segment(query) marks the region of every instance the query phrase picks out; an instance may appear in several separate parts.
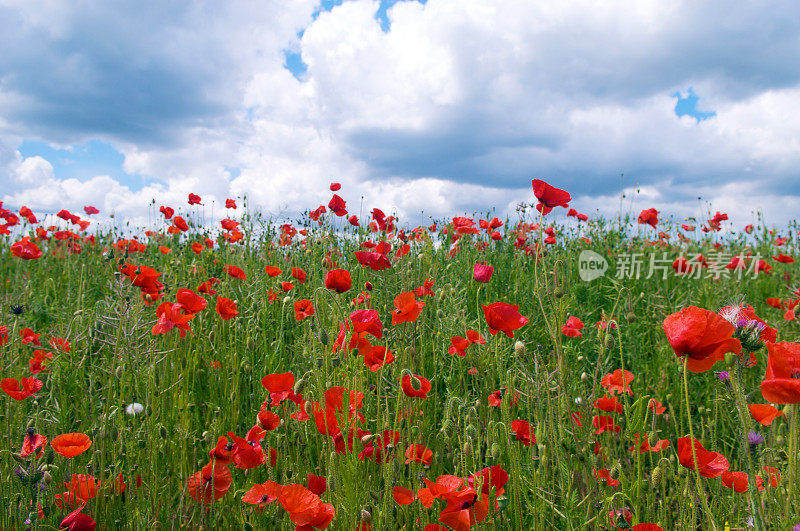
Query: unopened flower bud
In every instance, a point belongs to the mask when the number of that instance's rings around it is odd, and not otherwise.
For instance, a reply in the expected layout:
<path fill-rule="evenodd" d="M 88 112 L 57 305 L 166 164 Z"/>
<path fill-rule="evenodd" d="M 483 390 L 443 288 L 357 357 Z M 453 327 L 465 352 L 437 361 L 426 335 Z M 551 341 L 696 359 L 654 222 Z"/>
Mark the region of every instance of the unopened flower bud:
<path fill-rule="evenodd" d="M 514 350 L 516 355 L 518 356 L 522 356 L 526 354 L 526 348 L 525 344 L 521 341 L 516 341 L 514 345 Z"/>
<path fill-rule="evenodd" d="M 302 378 L 295 382 L 295 383 L 293 387 L 293 394 L 298 395 L 302 394 L 305 388 L 306 384 L 306 380 Z"/>
<path fill-rule="evenodd" d="M 362 509 L 360 513 L 360 517 L 363 522 L 367 523 L 371 523 L 372 521 L 372 516 L 370 512 L 365 509 Z"/>

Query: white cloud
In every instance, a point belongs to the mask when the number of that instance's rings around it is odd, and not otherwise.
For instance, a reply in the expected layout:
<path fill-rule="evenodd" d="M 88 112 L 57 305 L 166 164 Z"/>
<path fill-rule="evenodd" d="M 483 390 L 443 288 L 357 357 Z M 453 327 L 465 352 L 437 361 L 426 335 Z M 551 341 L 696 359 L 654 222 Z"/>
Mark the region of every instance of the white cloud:
<path fill-rule="evenodd" d="M 355 212 L 363 195 L 367 212 L 373 205 L 415 221 L 420 211 L 437 216 L 498 208 L 500 214 L 531 198 L 530 179 L 539 176 L 569 190 L 583 212 L 618 205 L 619 174 L 624 171 L 626 187 L 636 182 L 647 194 L 632 194 L 634 211 L 652 206 L 680 217 L 702 215 L 704 201 L 747 217 L 756 206 L 769 209 L 777 224 L 788 219 L 800 193 L 800 72 L 793 65 L 800 49 L 791 21 L 800 11 L 791 0 L 771 2 L 771 10 L 726 2 L 591 1 L 533 2 L 526 0 L 429 0 L 426 5 L 411 1 L 397 3 L 389 10 L 390 30 L 384 33 L 374 16 L 379 4 L 376 0 L 350 0 L 310 21 L 316 1 L 196 4 L 189 9 L 164 8 L 160 16 L 143 16 L 112 3 L 95 13 L 92 2 L 42 4 L 51 17 L 35 15 L 40 3 L 0 2 L 0 8 L 17 16 L 18 27 L 5 26 L 17 40 L 18 59 L 0 59 L 0 110 L 15 120 L 4 127 L 19 139 L 30 135 L 52 142 L 96 136 L 111 141 L 125 154 L 125 171 L 155 178 L 157 183 L 134 193 L 105 176 L 70 185 L 82 189 L 80 198 L 48 173 L 43 163 L 0 151 L 17 180 L 3 199 L 10 203 L 24 198 L 48 208 L 58 200 L 95 202 L 124 215 L 141 215 L 151 198 L 183 206 L 189 191 L 217 201 L 246 193 L 251 203 L 271 212 L 296 211 L 327 203 L 329 181 L 343 182 L 343 196 Z M 691 88 L 702 98 L 698 108 L 716 111 L 716 116 L 698 123 L 692 116 L 676 117 L 674 94 Z M 62 64 L 48 80 L 68 88 L 64 97 L 37 88 L 21 94 L 19 87 L 40 87 L 22 65 L 36 64 Z M 106 17 L 132 17 L 131 31 L 111 23 L 105 32 L 117 32 L 119 54 L 84 45 L 102 41 Z M 283 67 L 283 49 L 297 50 L 309 68 L 300 82 Z M 84 122 L 52 111 L 53 104 L 75 104 L 90 114 Z M 97 68 L 104 60 L 119 61 L 122 53 L 131 57 L 115 79 Z M 99 76 L 100 84 L 87 90 L 80 72 Z M 115 80 L 134 84 L 114 94 Z"/>

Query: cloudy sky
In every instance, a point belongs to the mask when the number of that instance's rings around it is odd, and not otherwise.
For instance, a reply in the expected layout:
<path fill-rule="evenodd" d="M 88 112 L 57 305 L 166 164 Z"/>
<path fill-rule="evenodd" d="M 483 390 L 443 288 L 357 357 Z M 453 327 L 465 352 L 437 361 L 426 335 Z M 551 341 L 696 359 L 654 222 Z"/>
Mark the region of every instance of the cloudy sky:
<path fill-rule="evenodd" d="M 542 178 L 571 192 L 580 211 L 617 216 L 620 190 L 626 190 L 625 209 L 655 208 L 679 218 L 718 209 L 745 223 L 761 208 L 770 223 L 783 224 L 800 210 L 800 5 L 794 0 L 724 1 L 596 0 L 293 0 L 227 1 L 0 0 L 0 198 L 9 207 L 28 205 L 37 213 L 92 205 L 121 216 L 140 216 L 151 200 L 182 207 L 189 192 L 199 193 L 207 203 L 247 194 L 250 203 L 275 214 L 315 207 L 329 198 L 328 182 L 339 181 L 351 211 L 374 206 L 396 211 L 412 224 L 420 218 L 494 209 L 501 214 L 532 198 L 530 178 Z"/>

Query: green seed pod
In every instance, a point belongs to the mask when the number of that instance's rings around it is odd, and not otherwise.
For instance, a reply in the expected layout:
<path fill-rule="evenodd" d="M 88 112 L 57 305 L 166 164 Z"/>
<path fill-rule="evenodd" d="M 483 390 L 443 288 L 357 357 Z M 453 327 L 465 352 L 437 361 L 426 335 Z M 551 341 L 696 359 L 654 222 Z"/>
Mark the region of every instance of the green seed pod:
<path fill-rule="evenodd" d="M 497 498 L 497 503 L 499 511 L 502 512 L 506 509 L 509 503 L 509 501 L 508 497 L 504 494 L 498 497 Z"/>
<path fill-rule="evenodd" d="M 612 350 L 615 346 L 615 339 L 612 333 L 606 333 L 604 340 L 604 347 L 608 350 Z"/>

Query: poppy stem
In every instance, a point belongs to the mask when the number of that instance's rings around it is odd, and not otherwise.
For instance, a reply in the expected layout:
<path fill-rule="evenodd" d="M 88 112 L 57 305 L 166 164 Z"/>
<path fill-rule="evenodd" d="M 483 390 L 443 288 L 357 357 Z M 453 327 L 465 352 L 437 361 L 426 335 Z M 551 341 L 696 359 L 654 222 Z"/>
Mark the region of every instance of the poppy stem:
<path fill-rule="evenodd" d="M 789 429 L 789 457 L 788 484 L 788 494 L 786 500 L 786 509 L 784 514 L 792 514 L 792 504 L 794 503 L 795 487 L 800 478 L 798 478 L 798 442 L 800 427 L 798 420 L 798 415 L 800 415 L 800 405 L 792 404 L 789 411 L 790 416 Z"/>
<path fill-rule="evenodd" d="M 698 494 L 703 505 L 703 508 L 712 530 L 716 531 L 717 527 L 709 506 L 705 491 L 702 485 L 702 478 L 700 474 L 694 435 L 688 391 L 688 367 L 684 363 L 683 370 L 683 384 L 685 399 L 685 406 L 687 415 L 693 462 L 696 478 L 696 486 Z"/>
<path fill-rule="evenodd" d="M 730 372 L 730 381 L 732 385 L 734 398 L 736 407 L 742 430 L 740 436 L 743 445 L 748 467 L 748 496 L 753 514 L 753 520 L 754 528 L 758 531 L 764 529 L 763 520 L 761 513 L 761 508 L 757 498 L 758 494 L 755 472 L 754 472 L 752 451 L 748 443 L 747 436 L 749 429 L 749 420 L 750 414 L 745 402 L 738 375 L 738 367 L 733 367 Z"/>

